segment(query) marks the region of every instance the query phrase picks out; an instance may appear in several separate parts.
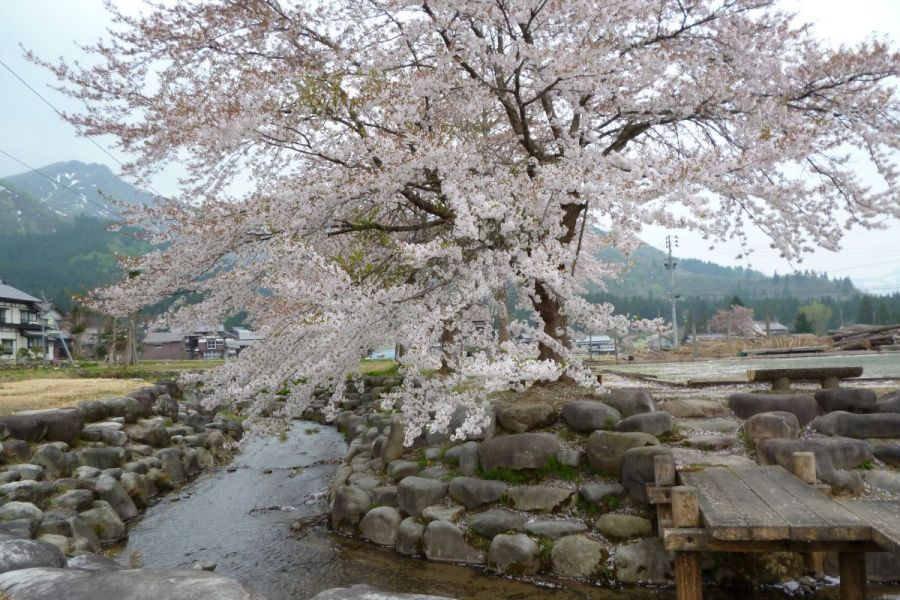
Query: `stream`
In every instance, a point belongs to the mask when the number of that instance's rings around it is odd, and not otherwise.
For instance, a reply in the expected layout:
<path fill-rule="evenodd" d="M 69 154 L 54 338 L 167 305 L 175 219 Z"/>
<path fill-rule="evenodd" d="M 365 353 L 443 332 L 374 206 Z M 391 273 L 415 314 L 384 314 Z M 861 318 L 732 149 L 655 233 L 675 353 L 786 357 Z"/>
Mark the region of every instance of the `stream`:
<path fill-rule="evenodd" d="M 255 436 L 247 438 L 231 464 L 204 475 L 150 507 L 133 529 L 118 558 L 122 563 L 139 562 L 148 568 L 189 567 L 197 561 L 217 562 L 216 572 L 241 579 L 270 600 L 305 600 L 325 589 L 365 583 L 385 591 L 442 595 L 465 600 L 560 600 L 579 599 L 626 600 L 669 600 L 675 597 L 674 591 L 642 588 L 612 589 L 575 582 L 538 578 L 528 581 L 499 577 L 474 568 L 434 563 L 403 556 L 360 541 L 333 535 L 323 523 L 296 534 L 289 525 L 298 519 L 323 513 L 327 510 L 327 493 L 331 476 L 347 450 L 343 437 L 334 428 L 297 420 L 285 439 Z M 707 592 L 707 598 L 723 600 L 736 597 L 763 600 L 787 598 L 783 590 L 717 591 Z M 836 586 L 816 593 L 815 598 L 837 598 Z"/>

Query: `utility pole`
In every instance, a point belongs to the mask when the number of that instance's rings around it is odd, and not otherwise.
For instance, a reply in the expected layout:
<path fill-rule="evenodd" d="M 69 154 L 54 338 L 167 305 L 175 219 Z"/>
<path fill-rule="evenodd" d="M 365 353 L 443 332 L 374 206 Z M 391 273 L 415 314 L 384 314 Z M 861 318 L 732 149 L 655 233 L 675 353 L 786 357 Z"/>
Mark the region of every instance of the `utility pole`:
<path fill-rule="evenodd" d="M 677 265 L 673 258 L 673 241 L 676 248 L 678 245 L 678 236 L 666 235 L 666 245 L 668 253 L 668 257 L 665 263 L 665 268 L 669 271 L 670 279 L 670 294 L 672 306 L 673 347 L 679 347 L 679 342 L 677 320 L 677 312 L 676 305 L 678 297 L 675 286 L 675 269 Z"/>

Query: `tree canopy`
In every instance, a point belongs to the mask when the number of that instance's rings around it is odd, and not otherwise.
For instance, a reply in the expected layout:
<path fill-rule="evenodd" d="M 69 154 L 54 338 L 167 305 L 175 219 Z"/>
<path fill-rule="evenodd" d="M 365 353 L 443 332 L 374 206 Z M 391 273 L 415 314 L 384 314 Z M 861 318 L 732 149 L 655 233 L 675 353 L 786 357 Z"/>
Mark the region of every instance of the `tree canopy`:
<path fill-rule="evenodd" d="M 204 302 L 177 310 L 172 320 L 218 320 L 241 309 L 268 338 L 213 375 L 219 398 L 261 397 L 287 385 L 290 398 L 302 403 L 316 387 L 335 386 L 334 403 L 341 400 L 344 380 L 368 349 L 390 338 L 403 344 L 408 375 L 400 393 L 411 437 L 431 418 L 445 426 L 455 402 L 483 406 L 486 391 L 564 375 L 586 384 L 597 383 L 570 350 L 570 327 L 577 322 L 595 331 L 629 326 L 609 305 L 590 305 L 581 296 L 583 282 L 613 276 L 615 268 L 594 257 L 604 246 L 630 252 L 647 224 L 692 228 L 716 241 L 745 239 L 746 226 L 762 229 L 782 255 L 795 260 L 816 245 L 837 248 L 845 221 L 870 227 L 886 214 L 900 214 L 891 155 L 898 147 L 898 102 L 889 79 L 898 74 L 900 56 L 874 39 L 854 48 L 828 48 L 769 0 L 634 0 L 613 3 L 596 0 L 391 0 L 304 2 L 269 0 L 177 1 L 150 5 L 140 18 L 118 14 L 109 38 L 93 46 L 97 65 L 50 64 L 70 93 L 91 107 L 69 118 L 87 134 L 116 136 L 124 150 L 138 154 L 134 169 L 148 171 L 188 157 L 184 198 L 131 215 L 162 248 L 128 265 L 137 276 L 102 291 L 97 298 L 108 308 L 127 312 L 167 295 L 200 292 Z M 488 304 L 508 284 L 537 324 L 518 321 L 511 328 L 538 343 L 537 361 L 523 344 L 483 339 L 474 344 L 464 314 L 474 304 Z M 425 379 L 418 374 L 436 362 L 429 348 L 440 340 L 455 340 L 454 377 Z M 883 185 L 863 183 L 851 158 L 869 161 Z M 250 179 L 249 194 L 228 193 L 234 178 Z M 475 410 L 463 430 L 483 422 L 483 412 Z"/>

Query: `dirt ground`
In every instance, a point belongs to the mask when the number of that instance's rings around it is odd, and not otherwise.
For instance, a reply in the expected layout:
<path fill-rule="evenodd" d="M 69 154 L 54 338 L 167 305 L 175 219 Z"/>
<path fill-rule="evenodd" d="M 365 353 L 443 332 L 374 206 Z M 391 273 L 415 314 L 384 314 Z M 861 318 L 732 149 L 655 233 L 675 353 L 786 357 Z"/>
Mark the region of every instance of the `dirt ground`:
<path fill-rule="evenodd" d="M 19 381 L 0 382 L 0 414 L 7 414 L 17 411 L 71 406 L 80 401 L 123 395 L 130 391 L 151 384 L 141 379 L 121 379 L 94 378 L 90 379 L 34 379 Z"/>

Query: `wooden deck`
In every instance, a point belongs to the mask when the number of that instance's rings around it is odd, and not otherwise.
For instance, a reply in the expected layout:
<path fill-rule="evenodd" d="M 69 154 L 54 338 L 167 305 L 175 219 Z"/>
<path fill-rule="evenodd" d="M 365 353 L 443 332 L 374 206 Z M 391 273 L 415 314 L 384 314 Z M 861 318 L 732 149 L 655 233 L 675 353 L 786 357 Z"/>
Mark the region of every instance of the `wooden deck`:
<path fill-rule="evenodd" d="M 900 503 L 885 501 L 838 501 L 831 498 L 828 486 L 816 485 L 814 454 L 798 452 L 794 457 L 795 475 L 778 466 L 713 466 L 676 473 L 672 457 L 657 456 L 655 485 L 647 486 L 651 501 L 657 504 L 660 534 L 667 549 L 676 551 L 676 587 L 679 600 L 698 600 L 702 598 L 702 583 L 700 577 L 700 553 L 706 551 L 729 552 L 767 552 L 784 551 L 799 552 L 806 555 L 808 570 L 821 573 L 824 551 L 838 551 L 842 578 L 841 595 L 842 600 L 860 600 L 865 598 L 865 552 L 900 549 Z"/>

